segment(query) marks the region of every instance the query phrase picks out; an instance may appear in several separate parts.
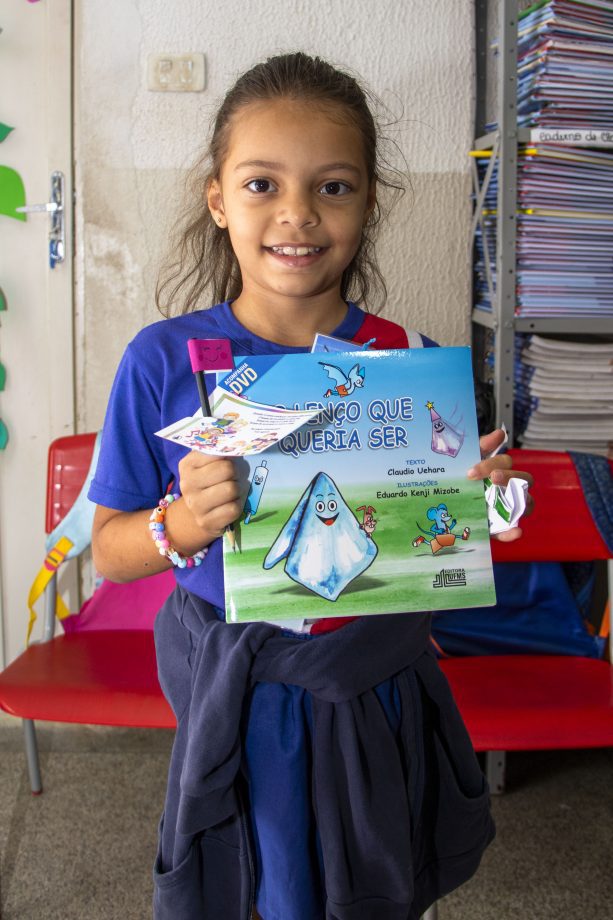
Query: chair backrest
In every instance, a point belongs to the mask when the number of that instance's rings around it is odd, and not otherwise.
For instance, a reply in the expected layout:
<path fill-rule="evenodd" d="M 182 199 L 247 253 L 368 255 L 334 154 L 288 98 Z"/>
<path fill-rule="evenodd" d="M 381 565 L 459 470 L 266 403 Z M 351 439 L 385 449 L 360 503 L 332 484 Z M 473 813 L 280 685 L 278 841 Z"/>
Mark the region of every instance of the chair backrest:
<path fill-rule="evenodd" d="M 569 455 L 563 452 L 511 449 L 516 468 L 530 472 L 534 477 L 534 485 L 531 491 L 535 504 L 532 515 L 522 520 L 523 538 L 511 543 L 491 541 L 494 561 L 572 561 L 608 559 L 611 554 L 597 530 L 586 502 L 576 470 Z M 95 432 L 57 438 L 50 446 L 48 456 L 46 522 L 46 532 L 50 533 L 59 523 L 74 504 L 88 472 L 96 436 Z"/>
<path fill-rule="evenodd" d="M 95 432 L 61 437 L 51 443 L 48 453 L 46 504 L 45 529 L 47 534 L 51 533 L 66 515 L 76 500 L 86 478 L 90 465 L 96 438 Z"/>
<path fill-rule="evenodd" d="M 125 584 L 103 583 L 83 605 L 78 613 L 61 619 L 65 633 L 93 630 L 151 630 L 156 613 L 175 585 L 172 569 L 159 574 Z M 46 532 L 51 533 L 66 516 L 73 506 L 80 493 L 89 471 L 96 441 L 96 433 L 60 437 L 50 444 L 48 455 L 46 510 Z M 55 609 L 49 612 L 50 620 L 49 631 L 52 636 Z"/>

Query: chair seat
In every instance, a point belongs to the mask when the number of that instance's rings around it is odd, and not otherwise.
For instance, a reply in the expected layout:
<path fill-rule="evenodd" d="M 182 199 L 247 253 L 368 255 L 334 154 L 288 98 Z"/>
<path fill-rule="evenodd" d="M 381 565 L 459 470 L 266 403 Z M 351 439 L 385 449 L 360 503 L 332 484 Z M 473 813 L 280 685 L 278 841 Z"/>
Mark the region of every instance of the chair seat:
<path fill-rule="evenodd" d="M 106 630 L 61 635 L 46 643 L 33 644 L 0 674 L 0 707 L 10 714 L 23 718 L 74 723 L 140 727 L 175 727 L 175 718 L 163 695 L 158 680 L 152 631 Z"/>
<path fill-rule="evenodd" d="M 613 746 L 613 670 L 607 661 L 561 656 L 508 655 L 444 659 L 440 664 L 449 681 L 455 698 L 476 750 L 535 750 Z"/>

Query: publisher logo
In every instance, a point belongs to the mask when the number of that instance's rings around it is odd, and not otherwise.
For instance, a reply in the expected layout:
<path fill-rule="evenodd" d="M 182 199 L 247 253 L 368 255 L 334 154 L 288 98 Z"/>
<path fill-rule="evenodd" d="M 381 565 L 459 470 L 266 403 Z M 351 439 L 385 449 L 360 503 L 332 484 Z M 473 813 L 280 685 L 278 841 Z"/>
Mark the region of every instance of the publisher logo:
<path fill-rule="evenodd" d="M 461 568 L 455 569 L 442 569 L 437 575 L 433 582 L 433 588 L 448 587 L 446 588 L 465 586 L 466 584 L 466 576 L 465 569 Z"/>

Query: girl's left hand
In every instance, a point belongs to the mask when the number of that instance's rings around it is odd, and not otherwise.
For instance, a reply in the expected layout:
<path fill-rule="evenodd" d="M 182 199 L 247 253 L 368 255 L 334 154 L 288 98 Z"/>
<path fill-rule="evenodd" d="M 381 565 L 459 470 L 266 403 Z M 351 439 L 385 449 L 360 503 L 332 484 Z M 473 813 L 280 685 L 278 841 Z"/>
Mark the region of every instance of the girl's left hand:
<path fill-rule="evenodd" d="M 513 460 L 509 454 L 498 454 L 488 459 L 488 455 L 504 441 L 505 434 L 500 428 L 496 430 L 480 438 L 480 445 L 482 460 L 467 472 L 467 476 L 471 479 L 482 479 L 489 477 L 493 483 L 505 487 L 511 477 L 526 479 L 530 487 L 533 485 L 533 476 L 529 473 L 513 469 Z M 510 542 L 520 537 L 522 532 L 520 527 L 515 527 L 494 537 L 504 542 Z M 533 499 L 529 492 L 526 498 L 526 508 L 524 516 L 529 515 L 533 509 Z"/>

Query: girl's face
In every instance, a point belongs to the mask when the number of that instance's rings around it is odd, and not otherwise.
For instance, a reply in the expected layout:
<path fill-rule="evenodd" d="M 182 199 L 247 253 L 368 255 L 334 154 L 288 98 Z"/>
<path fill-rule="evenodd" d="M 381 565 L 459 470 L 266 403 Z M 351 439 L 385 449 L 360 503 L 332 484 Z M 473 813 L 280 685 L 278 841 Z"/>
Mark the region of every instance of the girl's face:
<path fill-rule="evenodd" d="M 323 108 L 310 103 L 283 99 L 249 104 L 233 117 L 228 146 L 219 181 L 211 182 L 208 193 L 209 208 L 219 226 L 226 227 L 241 270 L 243 285 L 241 300 L 263 295 L 270 299 L 287 298 L 294 302 L 328 293 L 337 306 L 340 296 L 341 276 L 358 249 L 363 227 L 375 203 L 375 187 L 367 175 L 360 132 L 343 118 L 341 109 Z"/>

